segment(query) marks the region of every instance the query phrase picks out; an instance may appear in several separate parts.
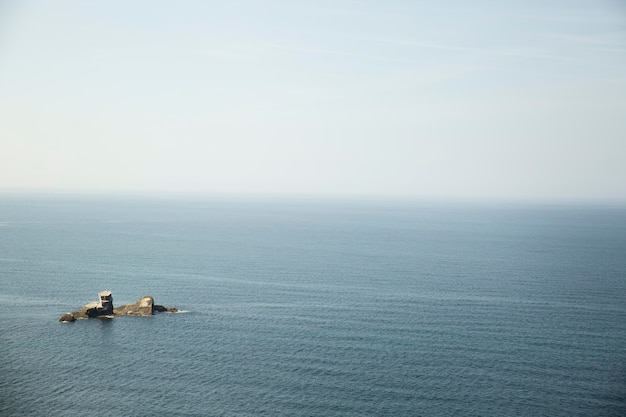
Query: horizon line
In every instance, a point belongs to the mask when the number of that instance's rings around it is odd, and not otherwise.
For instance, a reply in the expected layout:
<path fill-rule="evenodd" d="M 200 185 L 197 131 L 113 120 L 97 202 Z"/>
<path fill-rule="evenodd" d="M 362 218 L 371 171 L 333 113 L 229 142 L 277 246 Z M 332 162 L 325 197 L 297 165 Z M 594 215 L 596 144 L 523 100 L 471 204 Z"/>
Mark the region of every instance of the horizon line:
<path fill-rule="evenodd" d="M 327 193 L 305 192 L 242 192 L 206 191 L 183 191 L 167 189 L 162 190 L 150 189 L 83 189 L 31 188 L 0 188 L 0 198 L 6 197 L 75 198 L 110 198 L 164 200 L 211 200 L 260 201 L 269 200 L 292 201 L 378 202 L 435 203 L 535 204 L 542 205 L 593 205 L 626 206 L 626 197 L 604 196 L 555 196 L 551 197 L 543 196 L 517 195 L 471 195 L 449 194 L 393 194 L 371 193 L 341 193 L 335 192 Z"/>

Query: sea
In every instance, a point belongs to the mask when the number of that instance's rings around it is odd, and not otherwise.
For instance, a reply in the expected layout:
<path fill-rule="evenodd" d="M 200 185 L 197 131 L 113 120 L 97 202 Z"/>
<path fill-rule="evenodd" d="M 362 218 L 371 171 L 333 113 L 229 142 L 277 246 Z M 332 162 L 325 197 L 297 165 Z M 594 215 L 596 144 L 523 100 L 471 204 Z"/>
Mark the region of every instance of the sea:
<path fill-rule="evenodd" d="M 0 194 L 0 416 L 473 416 L 626 416 L 626 206 L 604 204 L 275 198 L 110 196 Z M 181 312 L 59 323 L 60 316 L 95 300 L 102 290 L 112 290 L 114 306 L 132 302 L 147 294 L 158 304 L 177 307 Z"/>

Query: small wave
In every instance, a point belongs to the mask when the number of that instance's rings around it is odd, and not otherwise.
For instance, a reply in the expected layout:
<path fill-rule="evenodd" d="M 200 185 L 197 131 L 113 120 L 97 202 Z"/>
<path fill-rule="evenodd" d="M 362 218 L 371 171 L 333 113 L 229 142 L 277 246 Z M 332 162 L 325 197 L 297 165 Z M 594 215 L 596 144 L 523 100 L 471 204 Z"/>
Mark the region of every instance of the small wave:
<path fill-rule="evenodd" d="M 179 310 L 173 313 L 176 314 L 190 313 L 190 311 L 188 310 Z"/>

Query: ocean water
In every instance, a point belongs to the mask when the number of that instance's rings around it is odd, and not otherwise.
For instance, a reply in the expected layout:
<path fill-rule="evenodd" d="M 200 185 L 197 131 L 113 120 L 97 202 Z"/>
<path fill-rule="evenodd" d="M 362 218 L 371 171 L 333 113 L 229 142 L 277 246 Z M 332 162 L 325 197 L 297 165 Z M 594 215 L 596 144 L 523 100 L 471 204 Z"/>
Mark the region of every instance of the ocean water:
<path fill-rule="evenodd" d="M 462 416 L 626 416 L 626 210 L 622 207 L 362 201 L 163 200 L 134 198 L 2 196 L 0 203 L 0 416 Z M 157 303 L 182 309 L 185 313 L 58 323 L 59 316 L 94 300 L 101 290 L 112 290 L 116 306 L 151 294 Z"/>

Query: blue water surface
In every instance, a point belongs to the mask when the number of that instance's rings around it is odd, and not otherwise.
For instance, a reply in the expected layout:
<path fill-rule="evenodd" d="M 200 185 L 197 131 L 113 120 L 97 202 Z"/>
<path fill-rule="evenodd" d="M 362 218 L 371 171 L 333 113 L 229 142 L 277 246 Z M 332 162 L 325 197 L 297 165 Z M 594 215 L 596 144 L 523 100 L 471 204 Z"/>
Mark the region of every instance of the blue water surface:
<path fill-rule="evenodd" d="M 626 416 L 626 208 L 609 206 L 298 200 L 192 199 L 167 200 L 155 198 L 6 196 L 0 198 L 0 416 L 107 416 L 525 416 Z M 111 290 L 117 306 L 150 294 L 158 303 L 183 309 L 185 313 L 58 323 L 59 316 L 96 299 L 98 291 Z"/>

